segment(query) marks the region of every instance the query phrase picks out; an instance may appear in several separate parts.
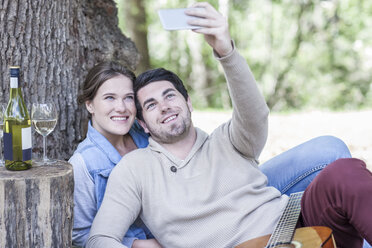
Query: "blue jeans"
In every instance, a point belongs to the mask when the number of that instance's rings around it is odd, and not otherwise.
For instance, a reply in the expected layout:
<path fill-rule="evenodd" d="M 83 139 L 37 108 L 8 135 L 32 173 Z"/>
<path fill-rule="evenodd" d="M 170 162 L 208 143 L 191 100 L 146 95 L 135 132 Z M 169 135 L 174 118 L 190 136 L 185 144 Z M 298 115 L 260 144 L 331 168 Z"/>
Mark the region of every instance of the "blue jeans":
<path fill-rule="evenodd" d="M 350 151 L 342 140 L 332 136 L 319 136 L 321 137 L 314 138 L 287 151 L 275 157 L 259 166 L 260 170 L 268 177 L 268 186 L 272 186 L 278 189 L 282 194 L 286 194 L 288 195 L 294 192 L 304 191 L 309 184 L 322 169 L 332 162 L 340 158 L 350 158 L 351 156 Z"/>
<path fill-rule="evenodd" d="M 309 184 L 322 169 L 332 162 L 340 158 L 350 158 L 351 156 L 350 151 L 342 140 L 332 136 L 320 136 L 297 146 L 271 159 L 259 166 L 259 168 L 268 178 L 268 186 L 272 186 L 278 189 L 282 194 L 286 194 L 288 195 L 295 192 L 304 191 Z M 372 248 L 365 240 L 363 248 Z"/>

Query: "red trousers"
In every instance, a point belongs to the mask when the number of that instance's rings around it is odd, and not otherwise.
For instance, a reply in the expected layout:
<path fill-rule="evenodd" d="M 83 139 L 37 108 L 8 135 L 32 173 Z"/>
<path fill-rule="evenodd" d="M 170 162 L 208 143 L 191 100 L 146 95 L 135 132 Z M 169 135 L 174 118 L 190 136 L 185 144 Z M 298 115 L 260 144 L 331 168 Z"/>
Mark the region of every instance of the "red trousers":
<path fill-rule="evenodd" d="M 301 204 L 301 226 L 327 226 L 332 228 L 337 247 L 352 248 L 360 248 L 363 244 L 363 237 L 372 245 L 372 173 L 366 168 L 366 164 L 361 160 L 350 158 L 345 159 L 340 159 L 328 165 L 312 182 L 307 188 L 304 193 Z"/>

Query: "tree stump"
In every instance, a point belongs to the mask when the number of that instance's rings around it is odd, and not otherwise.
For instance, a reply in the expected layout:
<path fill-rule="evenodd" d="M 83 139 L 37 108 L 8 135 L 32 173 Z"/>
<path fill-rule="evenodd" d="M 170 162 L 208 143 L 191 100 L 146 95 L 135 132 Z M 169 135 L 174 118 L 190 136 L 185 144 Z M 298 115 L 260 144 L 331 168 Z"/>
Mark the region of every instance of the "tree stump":
<path fill-rule="evenodd" d="M 71 247 L 71 242 L 73 219 L 73 189 L 74 187 L 72 166 L 68 162 L 62 161 L 58 161 L 51 165 L 38 164 L 34 162 L 31 169 L 24 171 L 8 171 L 4 167 L 0 167 L 0 247 L 10 248 L 17 247 L 43 248 L 56 247 Z"/>

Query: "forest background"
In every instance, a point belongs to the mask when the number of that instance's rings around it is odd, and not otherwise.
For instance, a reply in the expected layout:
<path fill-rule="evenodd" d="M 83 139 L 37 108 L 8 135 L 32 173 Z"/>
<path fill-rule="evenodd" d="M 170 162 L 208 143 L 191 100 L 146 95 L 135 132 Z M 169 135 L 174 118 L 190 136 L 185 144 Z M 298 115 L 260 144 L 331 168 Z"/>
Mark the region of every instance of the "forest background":
<path fill-rule="evenodd" d="M 269 107 L 273 111 L 279 111 L 316 109 L 339 110 L 367 108 L 372 106 L 372 2 L 363 0 L 269 0 L 256 1 L 248 0 L 213 0 L 208 1 L 228 18 L 231 34 L 238 49 L 247 60 L 266 99 Z M 156 10 L 163 8 L 179 8 L 188 6 L 193 2 L 182 0 L 117 0 L 118 5 L 119 26 L 135 43 L 142 57 L 139 66 L 139 71 L 149 68 L 164 67 L 174 71 L 184 80 L 194 100 L 193 104 L 198 108 L 207 108 L 230 109 L 231 105 L 222 71 L 218 64 L 213 58 L 210 47 L 203 41 L 203 37 L 189 31 L 163 31 Z M 142 44 L 147 41 L 147 46 Z"/>
<path fill-rule="evenodd" d="M 247 60 L 271 110 L 268 141 L 261 157 L 262 162 L 307 140 L 322 135 L 333 135 L 342 139 L 348 146 L 353 156 L 369 161 L 368 166 L 372 171 L 372 5 L 372 1 L 354 0 L 329 0 L 325 1 L 293 0 L 254 1 L 244 0 L 213 0 L 209 2 L 228 18 L 231 34 L 238 49 Z M 222 71 L 212 55 L 210 47 L 204 42 L 202 37 L 189 31 L 166 31 L 162 29 L 156 11 L 162 8 L 177 8 L 189 6 L 192 2 L 181 0 L 117 0 L 118 6 L 119 27 L 134 40 L 142 57 L 138 70 L 157 67 L 164 67 L 174 71 L 184 80 L 192 97 L 194 106 L 198 109 L 193 115 L 193 120 L 196 125 L 209 132 L 231 117 L 231 105 Z"/>

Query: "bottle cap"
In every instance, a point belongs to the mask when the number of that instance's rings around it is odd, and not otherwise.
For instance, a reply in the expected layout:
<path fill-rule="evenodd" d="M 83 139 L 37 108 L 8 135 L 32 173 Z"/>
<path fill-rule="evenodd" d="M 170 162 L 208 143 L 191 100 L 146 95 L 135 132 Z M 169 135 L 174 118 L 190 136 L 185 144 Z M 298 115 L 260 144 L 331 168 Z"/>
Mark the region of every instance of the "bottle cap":
<path fill-rule="evenodd" d="M 20 68 L 19 66 L 10 66 L 10 76 L 13 77 L 17 77 L 19 76 L 19 72 Z"/>

